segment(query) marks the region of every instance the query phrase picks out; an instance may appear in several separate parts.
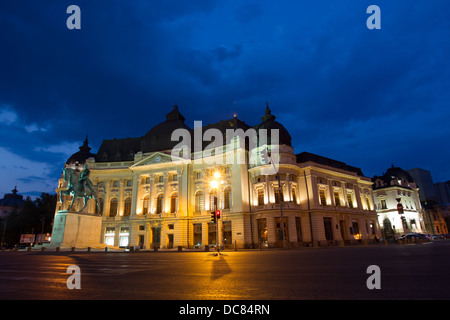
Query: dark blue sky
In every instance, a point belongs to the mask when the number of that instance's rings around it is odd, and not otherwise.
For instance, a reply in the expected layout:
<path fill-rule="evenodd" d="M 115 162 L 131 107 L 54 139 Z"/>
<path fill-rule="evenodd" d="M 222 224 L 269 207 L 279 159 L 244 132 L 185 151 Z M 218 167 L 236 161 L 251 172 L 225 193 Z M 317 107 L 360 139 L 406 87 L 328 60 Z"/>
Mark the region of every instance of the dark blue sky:
<path fill-rule="evenodd" d="M 54 191 L 65 160 L 79 148 L 87 133 L 93 153 L 97 151 L 103 139 L 139 137 L 164 119 L 175 103 L 191 128 L 196 120 L 210 123 L 231 118 L 234 114 L 250 125 L 258 124 L 268 101 L 274 115 L 291 133 L 295 153 L 306 151 L 339 160 L 361 168 L 366 176 L 381 175 L 392 163 L 405 169 L 420 167 L 431 171 L 434 182 L 450 180 L 450 65 L 450 4 L 449 0 L 417 1 L 410 0 L 288 1 L 243 1 L 185 0 L 169 1 L 109 0 L 33 1 L 1 0 L 0 5 L 0 195 L 8 193 L 16 184 L 21 194 L 32 195 Z M 81 8 L 81 30 L 70 30 L 66 28 L 67 6 L 75 4 Z M 373 3 L 381 8 L 381 30 L 368 30 L 366 8 Z"/>

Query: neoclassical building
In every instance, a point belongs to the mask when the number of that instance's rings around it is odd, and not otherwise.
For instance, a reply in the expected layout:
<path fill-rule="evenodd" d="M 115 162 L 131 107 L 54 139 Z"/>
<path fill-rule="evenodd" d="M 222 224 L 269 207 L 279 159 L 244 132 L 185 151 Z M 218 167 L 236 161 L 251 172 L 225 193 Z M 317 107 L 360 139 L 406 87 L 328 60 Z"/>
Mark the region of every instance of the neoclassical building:
<path fill-rule="evenodd" d="M 422 233 L 426 231 L 425 226 L 424 213 L 419 196 L 419 189 L 412 177 L 408 172 L 398 167 L 391 166 L 382 176 L 377 176 L 373 177 L 374 186 L 373 191 L 375 206 L 378 214 L 380 227 L 385 238 L 397 237 L 403 234 L 414 232 Z"/>
<path fill-rule="evenodd" d="M 283 125 L 276 121 L 267 104 L 259 123 L 255 126 L 250 126 L 236 117 L 200 127 L 203 133 L 212 128 L 223 134 L 223 144 L 210 149 L 211 143 L 202 141 L 200 150 L 193 147 L 188 155 L 185 148 L 176 154 L 185 159 L 199 159 L 203 161 L 174 161 L 173 152 L 180 141 L 172 141 L 172 135 L 177 128 L 193 134 L 198 128 L 191 129 L 176 106 L 166 116 L 165 120 L 151 129 L 143 137 L 122 139 L 104 140 L 96 154 L 92 154 L 86 138 L 80 150 L 69 158 L 65 166 L 82 171 L 85 165 L 89 168 L 91 181 L 95 184 L 102 183 L 105 192 L 99 194 L 99 211 L 93 200 L 89 200 L 87 212 L 102 215 L 101 243 L 112 246 L 138 246 L 142 248 L 194 248 L 219 243 L 225 247 L 250 248 L 283 246 L 283 224 L 285 232 L 284 245 L 288 247 L 319 245 L 333 245 L 341 242 L 370 241 L 381 236 L 373 199 L 372 180 L 364 176 L 361 170 L 341 162 L 305 152 L 294 154 L 290 134 Z M 276 140 L 270 134 L 266 144 L 256 146 L 248 141 L 227 137 L 227 130 L 239 130 L 246 132 L 252 129 L 259 133 L 263 129 L 279 133 Z M 278 165 L 277 172 L 271 172 L 272 164 L 264 161 L 261 155 L 262 150 L 268 150 L 273 158 L 276 154 Z M 221 216 L 217 225 L 211 222 L 211 211 L 220 210 Z M 56 191 L 64 190 L 66 183 L 62 177 Z M 56 211 L 66 209 L 68 200 L 57 206 Z M 246 161 L 223 161 L 229 157 Z"/>

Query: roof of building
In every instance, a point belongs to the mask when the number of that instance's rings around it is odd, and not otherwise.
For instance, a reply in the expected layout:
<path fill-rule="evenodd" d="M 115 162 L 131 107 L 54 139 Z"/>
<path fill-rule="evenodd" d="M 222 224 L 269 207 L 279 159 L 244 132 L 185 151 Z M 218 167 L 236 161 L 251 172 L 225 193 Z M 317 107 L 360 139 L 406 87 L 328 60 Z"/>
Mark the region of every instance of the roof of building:
<path fill-rule="evenodd" d="M 12 191 L 12 193 L 10 194 L 5 194 L 3 199 L 0 199 L 0 207 L 21 207 L 23 204 L 23 196 L 18 194 L 17 195 L 18 191 L 16 186 Z"/>
<path fill-rule="evenodd" d="M 406 171 L 399 167 L 395 167 L 393 164 L 382 176 L 374 176 L 372 179 L 373 183 L 374 181 L 374 188 L 378 188 L 387 187 L 394 185 L 401 186 L 406 188 L 410 188 L 407 183 L 415 183 L 415 182 L 411 175 Z M 382 180 L 384 183 L 384 185 L 376 185 L 375 182 L 378 180 Z M 402 183 L 398 184 L 399 179 Z M 393 181 L 396 183 L 391 183 L 391 181 Z"/>
<path fill-rule="evenodd" d="M 261 118 L 261 123 L 253 127 L 257 131 L 258 135 L 260 129 L 267 129 L 267 138 L 268 144 L 271 144 L 272 137 L 271 134 L 271 130 L 278 130 L 278 138 L 279 140 L 278 144 L 283 145 L 292 146 L 291 141 L 291 137 L 287 129 L 279 122 L 275 121 L 276 117 L 272 115 L 268 104 L 266 101 L 266 105 L 265 114 Z"/>
<path fill-rule="evenodd" d="M 314 154 L 307 152 L 303 152 L 296 155 L 296 159 L 297 163 L 302 163 L 310 161 L 320 164 L 326 165 L 331 167 L 348 171 L 353 172 L 360 176 L 364 176 L 362 170 L 359 168 L 348 165 L 346 163 Z"/>
<path fill-rule="evenodd" d="M 83 145 L 79 147 L 79 151 L 70 156 L 66 162 L 66 164 L 73 164 L 77 163 L 80 164 L 84 164 L 88 158 L 93 157 L 96 155 L 90 152 L 91 149 L 88 144 L 88 139 L 87 135 L 85 141 L 84 139 Z"/>

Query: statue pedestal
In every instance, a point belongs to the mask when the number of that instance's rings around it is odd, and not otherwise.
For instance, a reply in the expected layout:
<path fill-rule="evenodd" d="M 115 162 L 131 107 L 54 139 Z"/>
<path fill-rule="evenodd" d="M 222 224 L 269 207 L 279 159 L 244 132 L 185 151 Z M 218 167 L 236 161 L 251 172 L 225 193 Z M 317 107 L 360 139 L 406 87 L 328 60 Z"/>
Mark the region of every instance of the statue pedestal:
<path fill-rule="evenodd" d="M 102 220 L 101 216 L 85 214 L 76 212 L 66 211 L 60 211 L 55 214 L 51 244 L 46 246 L 52 247 L 69 248 L 73 247 L 78 248 L 103 248 L 106 246 L 100 243 L 101 237 L 101 232 Z"/>

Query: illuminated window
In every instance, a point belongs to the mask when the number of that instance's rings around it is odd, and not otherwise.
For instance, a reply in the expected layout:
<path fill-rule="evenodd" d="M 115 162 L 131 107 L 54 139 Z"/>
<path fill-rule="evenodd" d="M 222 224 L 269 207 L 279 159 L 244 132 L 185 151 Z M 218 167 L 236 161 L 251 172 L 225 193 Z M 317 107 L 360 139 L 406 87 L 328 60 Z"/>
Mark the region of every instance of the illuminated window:
<path fill-rule="evenodd" d="M 110 202 L 110 211 L 109 216 L 112 217 L 116 216 L 118 211 L 118 199 L 116 198 L 112 198 Z"/>
<path fill-rule="evenodd" d="M 115 228 L 113 227 L 107 227 L 105 233 L 105 244 L 110 246 L 114 246 L 115 230 Z"/>
<path fill-rule="evenodd" d="M 325 190 L 321 189 L 319 189 L 319 196 L 320 204 L 322 205 L 326 205 L 326 201 Z"/>
<path fill-rule="evenodd" d="M 231 187 L 226 187 L 224 191 L 224 209 L 230 209 L 232 204 L 232 192 Z"/>
<path fill-rule="evenodd" d="M 120 228 L 119 239 L 119 247 L 127 247 L 129 243 L 129 228 L 127 227 L 122 227 Z"/>
<path fill-rule="evenodd" d="M 339 192 L 338 191 L 334 191 L 334 196 L 335 204 L 336 206 L 340 206 L 341 205 L 340 200 Z"/>
<path fill-rule="evenodd" d="M 200 211 L 204 210 L 204 197 L 203 192 L 199 191 L 195 194 L 195 212 L 202 212 Z"/>
<path fill-rule="evenodd" d="M 142 214 L 144 215 L 148 214 L 149 211 L 150 197 L 149 195 L 146 195 L 143 200 L 143 209 Z"/>
<path fill-rule="evenodd" d="M 347 193 L 347 197 L 348 205 L 350 208 L 354 208 L 353 201 L 353 197 L 351 193 Z"/>
<path fill-rule="evenodd" d="M 258 206 L 264 205 L 264 188 L 263 190 L 262 188 L 257 190 L 258 200 Z"/>
<path fill-rule="evenodd" d="M 170 212 L 173 213 L 177 212 L 178 210 L 178 195 L 179 194 L 176 193 L 172 194 L 171 199 L 171 207 Z"/>
<path fill-rule="evenodd" d="M 161 195 L 158 195 L 157 199 L 156 208 L 156 214 L 159 214 L 163 212 L 163 194 L 159 194 Z"/>
<path fill-rule="evenodd" d="M 274 189 L 275 204 L 279 204 L 282 196 L 282 192 L 280 192 L 280 188 L 276 187 Z"/>
<path fill-rule="evenodd" d="M 132 203 L 131 197 L 129 197 L 124 200 L 124 216 L 130 216 L 131 212 L 131 201 Z"/>

